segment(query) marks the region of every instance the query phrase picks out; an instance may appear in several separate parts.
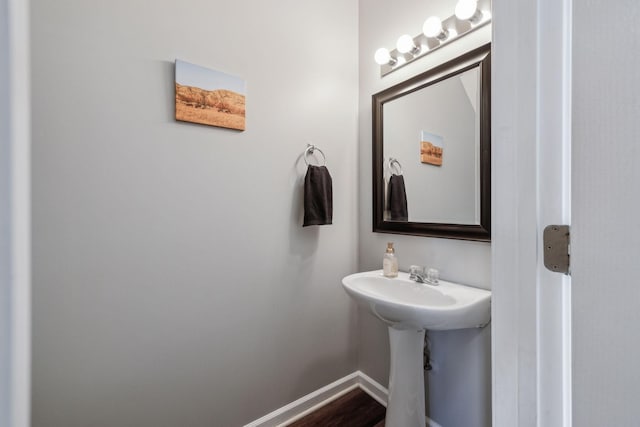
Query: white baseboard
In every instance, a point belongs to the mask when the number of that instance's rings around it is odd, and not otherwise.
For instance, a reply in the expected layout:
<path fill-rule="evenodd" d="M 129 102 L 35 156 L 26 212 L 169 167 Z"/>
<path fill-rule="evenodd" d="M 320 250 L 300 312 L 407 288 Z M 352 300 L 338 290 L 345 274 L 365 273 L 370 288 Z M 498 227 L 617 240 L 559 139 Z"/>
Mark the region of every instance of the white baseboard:
<path fill-rule="evenodd" d="M 245 427 L 284 427 L 305 416 L 358 387 L 360 388 L 385 407 L 387 406 L 388 390 L 370 377 L 360 371 L 356 371 L 295 401 L 276 410 L 244 426 Z M 427 418 L 427 423 L 429 427 L 441 427 L 440 425 Z"/>
<path fill-rule="evenodd" d="M 387 396 L 388 394 L 387 389 L 360 371 L 356 371 L 295 401 L 264 416 L 244 426 L 245 427 L 283 427 L 301 418 L 358 387 L 362 389 L 377 401 L 386 407 Z"/>
<path fill-rule="evenodd" d="M 388 400 L 388 389 L 384 387 L 361 371 L 357 371 L 358 386 L 364 391 L 386 408 Z"/>

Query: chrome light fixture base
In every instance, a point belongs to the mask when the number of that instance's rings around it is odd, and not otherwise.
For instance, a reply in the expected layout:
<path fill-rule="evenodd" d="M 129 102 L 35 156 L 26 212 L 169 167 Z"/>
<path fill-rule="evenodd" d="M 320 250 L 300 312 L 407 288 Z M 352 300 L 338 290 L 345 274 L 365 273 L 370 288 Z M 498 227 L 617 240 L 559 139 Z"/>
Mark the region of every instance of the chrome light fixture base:
<path fill-rule="evenodd" d="M 479 0 L 477 12 L 470 18 L 466 20 L 457 19 L 455 13 L 442 21 L 442 27 L 443 31 L 435 37 L 428 37 L 421 33 L 413 38 L 413 42 L 416 48 L 406 53 L 402 53 L 396 48 L 389 52 L 391 61 L 380 65 L 380 75 L 384 76 L 411 63 L 448 44 L 487 25 L 491 22 L 490 4 L 490 0 Z"/>

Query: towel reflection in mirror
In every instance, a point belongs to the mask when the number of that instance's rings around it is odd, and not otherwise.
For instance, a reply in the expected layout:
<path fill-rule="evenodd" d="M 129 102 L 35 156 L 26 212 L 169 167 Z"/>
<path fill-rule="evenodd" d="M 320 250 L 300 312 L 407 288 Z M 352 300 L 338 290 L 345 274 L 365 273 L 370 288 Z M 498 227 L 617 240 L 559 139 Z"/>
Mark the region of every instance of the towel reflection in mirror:
<path fill-rule="evenodd" d="M 408 221 L 408 213 L 406 193 L 404 178 L 402 172 L 402 168 L 400 162 L 394 158 L 389 158 L 389 167 L 392 173 L 388 181 L 387 194 L 387 202 L 388 220 L 395 221 Z"/>

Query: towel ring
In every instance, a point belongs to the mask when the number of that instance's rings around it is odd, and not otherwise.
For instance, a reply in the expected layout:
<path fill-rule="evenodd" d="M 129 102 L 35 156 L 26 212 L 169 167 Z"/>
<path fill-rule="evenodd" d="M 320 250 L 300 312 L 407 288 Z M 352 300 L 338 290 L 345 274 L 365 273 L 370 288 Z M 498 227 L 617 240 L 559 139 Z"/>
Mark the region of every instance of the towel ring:
<path fill-rule="evenodd" d="M 398 175 L 403 175 L 403 172 L 402 167 L 399 161 L 395 158 L 390 158 L 389 161 L 389 168 L 392 169 L 392 173 L 395 166 L 397 174 Z"/>
<path fill-rule="evenodd" d="M 323 160 L 323 164 L 319 166 L 326 166 L 326 157 L 322 150 L 312 144 L 307 144 L 307 148 L 304 153 L 303 157 L 306 164 L 308 166 L 310 165 L 308 160 L 307 157 L 311 154 L 312 154 L 317 150 L 322 156 Z"/>

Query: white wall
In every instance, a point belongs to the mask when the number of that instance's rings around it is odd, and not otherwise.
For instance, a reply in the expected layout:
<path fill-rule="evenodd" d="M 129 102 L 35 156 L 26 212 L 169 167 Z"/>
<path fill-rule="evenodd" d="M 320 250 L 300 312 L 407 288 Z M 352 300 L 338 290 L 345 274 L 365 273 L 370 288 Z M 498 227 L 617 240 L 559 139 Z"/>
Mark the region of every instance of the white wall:
<path fill-rule="evenodd" d="M 379 68 L 373 60 L 373 54 L 378 47 L 392 48 L 397 38 L 404 33 L 418 34 L 426 17 L 436 14 L 449 17 L 455 6 L 455 0 L 443 0 L 428 2 L 409 0 L 394 2 L 392 6 L 381 0 L 360 0 L 360 36 L 359 201 L 359 270 L 379 269 L 386 241 L 394 241 L 401 269 L 407 270 L 411 264 L 427 265 L 438 268 L 445 279 L 489 289 L 491 274 L 490 244 L 485 243 L 372 233 L 371 144 L 371 95 L 483 44 L 490 40 L 490 25 L 387 76 L 380 78 Z M 490 326 L 482 330 L 465 330 L 449 332 L 430 333 L 434 370 L 428 375 L 429 417 L 444 426 L 490 426 L 491 420 Z M 386 326 L 361 309 L 358 320 L 359 348 L 359 368 L 383 384 L 387 383 L 389 357 Z"/>
<path fill-rule="evenodd" d="M 340 278 L 357 269 L 357 2 L 340 0 L 304 2 L 117 0 L 104 3 L 67 0 L 60 2 L 32 0 L 34 271 L 34 427 L 242 425 L 356 370 L 356 312 L 340 286 Z M 173 121 L 173 61 L 177 58 L 237 75 L 247 80 L 247 129 L 244 133 Z M 324 151 L 334 182 L 334 225 L 302 228 L 302 153 L 310 139 Z"/>

